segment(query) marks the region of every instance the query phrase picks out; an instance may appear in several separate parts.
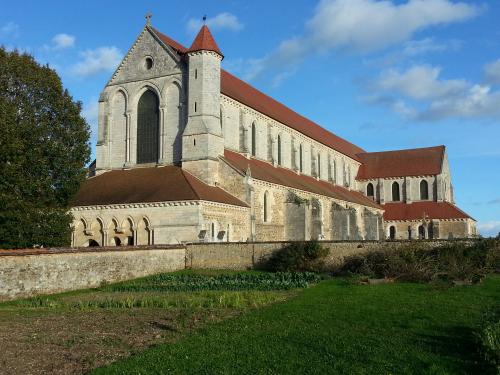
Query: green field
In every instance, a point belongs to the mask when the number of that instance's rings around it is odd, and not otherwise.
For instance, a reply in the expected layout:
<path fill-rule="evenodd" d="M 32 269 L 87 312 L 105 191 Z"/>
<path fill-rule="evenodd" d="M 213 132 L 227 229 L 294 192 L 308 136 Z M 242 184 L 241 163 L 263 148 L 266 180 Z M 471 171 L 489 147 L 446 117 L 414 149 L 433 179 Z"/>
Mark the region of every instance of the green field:
<path fill-rule="evenodd" d="M 142 374 L 151 373 L 178 374 L 197 373 L 261 374 L 306 373 L 372 374 L 487 374 L 496 371 L 484 362 L 478 352 L 474 334 L 485 310 L 500 308 L 500 276 L 489 276 L 482 284 L 471 286 L 448 287 L 425 284 L 400 283 L 376 285 L 360 285 L 351 279 L 326 280 L 313 287 L 303 290 L 294 298 L 249 312 L 239 317 L 208 325 L 174 343 L 162 344 L 104 368 L 96 369 L 95 374 L 126 373 Z"/>
<path fill-rule="evenodd" d="M 476 336 L 486 311 L 500 311 L 500 275 L 489 275 L 481 284 L 453 287 L 449 284 L 390 283 L 374 285 L 359 284 L 358 278 L 321 278 L 315 274 L 214 271 L 182 271 L 102 286 L 98 288 L 14 301 L 0 304 L 0 372 L 31 374 L 81 374 L 92 370 L 97 374 L 194 374 L 256 374 L 312 373 L 362 374 L 494 374 L 495 370 L 482 358 Z"/>

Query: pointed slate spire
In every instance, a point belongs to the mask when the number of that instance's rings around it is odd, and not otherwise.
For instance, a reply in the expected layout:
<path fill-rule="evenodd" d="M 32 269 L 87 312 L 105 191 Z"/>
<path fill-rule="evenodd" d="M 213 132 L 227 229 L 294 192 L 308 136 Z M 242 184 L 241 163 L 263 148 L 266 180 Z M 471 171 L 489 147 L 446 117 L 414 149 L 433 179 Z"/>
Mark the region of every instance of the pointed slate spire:
<path fill-rule="evenodd" d="M 191 46 L 187 52 L 194 52 L 203 50 L 216 52 L 218 54 L 223 57 L 223 56 L 209 29 L 206 25 L 203 25 L 193 42 Z"/>

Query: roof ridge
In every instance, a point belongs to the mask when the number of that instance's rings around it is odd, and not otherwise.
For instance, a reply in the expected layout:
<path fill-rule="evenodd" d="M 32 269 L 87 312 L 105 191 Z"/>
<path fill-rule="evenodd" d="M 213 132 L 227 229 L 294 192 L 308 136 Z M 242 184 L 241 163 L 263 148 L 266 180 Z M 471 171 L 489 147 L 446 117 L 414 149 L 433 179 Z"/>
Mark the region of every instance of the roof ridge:
<path fill-rule="evenodd" d="M 181 172 L 186 181 L 189 186 L 191 190 L 198 199 L 201 199 L 201 197 L 198 191 L 193 186 L 191 178 L 197 179 L 198 181 L 203 183 L 203 181 L 202 181 L 186 170 L 181 167 L 180 168 Z M 187 176 L 186 174 L 187 172 Z"/>
<path fill-rule="evenodd" d="M 247 82 L 223 69 L 221 69 L 221 94 L 228 96 L 245 105 L 281 123 L 318 142 L 323 144 L 328 147 L 355 160 L 359 161 L 357 157 L 357 153 L 367 152 L 360 147 L 339 136 L 315 122 L 304 116 L 272 97 L 259 90 Z M 260 108 L 256 108 L 249 103 L 248 100 L 243 100 L 233 97 L 226 86 L 223 81 L 224 76 L 237 80 L 250 89 L 270 100 L 276 104 L 279 110 L 290 112 L 292 116 L 298 117 L 300 125 L 294 124 L 294 120 L 286 120 L 279 118 L 281 115 L 271 114 L 272 110 L 264 108 L 267 103 L 260 103 Z M 181 54 L 187 53 L 188 49 L 176 41 L 152 27 L 150 27 L 160 38 L 165 43 L 169 45 Z M 323 134 L 312 135 L 310 130 L 324 133 Z M 318 129 L 307 129 L 314 126 Z M 324 139 L 327 138 L 331 137 L 334 139 Z M 334 144 L 336 142 L 341 144 Z"/>
<path fill-rule="evenodd" d="M 416 151 L 432 149 L 441 149 L 443 150 L 447 147 L 444 145 L 439 145 L 435 146 L 423 147 L 404 149 L 390 150 L 385 151 L 365 152 L 359 153 L 356 155 L 364 155 L 368 154 L 370 155 L 377 154 L 394 153 L 408 151 Z"/>

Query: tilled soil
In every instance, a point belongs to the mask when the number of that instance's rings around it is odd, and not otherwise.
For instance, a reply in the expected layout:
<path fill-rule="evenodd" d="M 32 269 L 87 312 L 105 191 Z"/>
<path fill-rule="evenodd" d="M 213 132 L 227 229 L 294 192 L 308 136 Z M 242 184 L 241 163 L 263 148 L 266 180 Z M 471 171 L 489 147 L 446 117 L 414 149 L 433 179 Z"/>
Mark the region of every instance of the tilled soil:
<path fill-rule="evenodd" d="M 212 310 L 202 309 L 194 311 L 175 309 L 141 309 L 108 309 L 84 311 L 55 311 L 48 309 L 6 310 L 0 311 L 0 374 L 81 374 L 139 351 L 156 344 L 174 341 L 193 330 L 205 324 L 234 316 L 237 312 L 233 310 Z"/>

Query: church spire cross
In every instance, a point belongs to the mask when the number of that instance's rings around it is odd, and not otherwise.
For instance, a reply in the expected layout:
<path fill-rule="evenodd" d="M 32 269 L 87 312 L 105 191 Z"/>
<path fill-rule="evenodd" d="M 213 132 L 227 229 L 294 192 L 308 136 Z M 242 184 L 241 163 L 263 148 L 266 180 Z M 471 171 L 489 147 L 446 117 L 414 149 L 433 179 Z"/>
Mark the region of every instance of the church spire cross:
<path fill-rule="evenodd" d="M 147 25 L 151 25 L 151 20 L 152 14 L 153 13 L 149 12 L 145 15 L 146 23 Z"/>
<path fill-rule="evenodd" d="M 206 23 L 207 17 L 205 14 L 202 18 L 203 21 L 203 25 L 207 24 Z"/>

